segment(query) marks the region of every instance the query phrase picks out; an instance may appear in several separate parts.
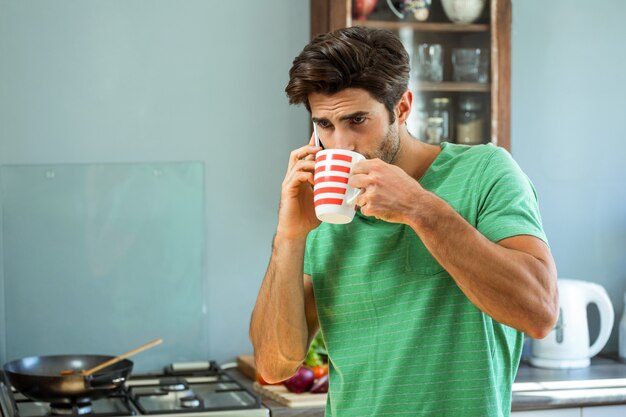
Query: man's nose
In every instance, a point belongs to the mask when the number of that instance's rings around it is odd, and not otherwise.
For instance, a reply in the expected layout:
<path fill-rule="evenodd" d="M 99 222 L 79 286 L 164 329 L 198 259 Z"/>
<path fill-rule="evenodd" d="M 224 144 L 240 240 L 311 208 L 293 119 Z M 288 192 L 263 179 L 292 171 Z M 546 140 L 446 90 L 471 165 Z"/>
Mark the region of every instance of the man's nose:
<path fill-rule="evenodd" d="M 349 134 L 343 133 L 339 131 L 336 131 L 333 138 L 335 143 L 335 148 L 340 149 L 354 151 L 355 149 L 355 140 Z"/>

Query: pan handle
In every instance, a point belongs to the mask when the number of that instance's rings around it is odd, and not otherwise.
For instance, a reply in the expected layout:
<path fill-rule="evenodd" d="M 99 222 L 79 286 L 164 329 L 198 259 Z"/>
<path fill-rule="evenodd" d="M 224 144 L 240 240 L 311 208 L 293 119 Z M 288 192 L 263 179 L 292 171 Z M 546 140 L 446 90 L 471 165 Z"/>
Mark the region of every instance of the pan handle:
<path fill-rule="evenodd" d="M 125 382 L 126 378 L 123 376 L 108 374 L 110 375 L 105 374 L 101 375 L 85 375 L 85 385 L 90 388 L 99 389 L 112 389 L 116 388 L 120 386 Z"/>

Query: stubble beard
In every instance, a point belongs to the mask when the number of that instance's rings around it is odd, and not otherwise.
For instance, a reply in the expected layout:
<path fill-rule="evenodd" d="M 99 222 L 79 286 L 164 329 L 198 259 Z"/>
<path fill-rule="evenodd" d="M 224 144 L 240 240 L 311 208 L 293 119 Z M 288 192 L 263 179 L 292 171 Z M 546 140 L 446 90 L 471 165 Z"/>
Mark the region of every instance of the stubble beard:
<path fill-rule="evenodd" d="M 380 146 L 373 153 L 363 155 L 368 159 L 373 159 L 377 158 L 389 164 L 393 164 L 399 152 L 400 146 L 400 139 L 399 130 L 396 123 L 390 124 L 387 132 L 380 142 Z"/>

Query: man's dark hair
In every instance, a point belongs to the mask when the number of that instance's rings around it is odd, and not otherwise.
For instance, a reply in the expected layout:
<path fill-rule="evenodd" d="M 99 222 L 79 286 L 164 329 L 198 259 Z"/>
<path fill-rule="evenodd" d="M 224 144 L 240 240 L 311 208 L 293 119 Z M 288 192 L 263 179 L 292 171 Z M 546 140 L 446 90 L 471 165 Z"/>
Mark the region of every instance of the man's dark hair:
<path fill-rule="evenodd" d="M 384 104 L 390 114 L 391 123 L 395 120 L 394 107 L 408 87 L 409 73 L 409 57 L 398 36 L 388 30 L 360 27 L 348 27 L 315 37 L 294 60 L 289 72 L 290 80 L 285 90 L 288 96 L 290 104 L 304 104 L 310 112 L 308 97 L 313 92 L 331 95 L 347 88 L 359 88 L 368 91 L 373 98 Z"/>

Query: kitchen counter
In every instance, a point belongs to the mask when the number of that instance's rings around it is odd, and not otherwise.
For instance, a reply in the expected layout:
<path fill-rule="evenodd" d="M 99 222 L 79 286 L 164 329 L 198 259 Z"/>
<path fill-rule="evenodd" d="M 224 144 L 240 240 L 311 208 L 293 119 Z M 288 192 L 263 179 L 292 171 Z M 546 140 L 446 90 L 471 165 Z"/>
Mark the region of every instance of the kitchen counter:
<path fill-rule="evenodd" d="M 267 397 L 262 397 L 263 404 L 271 410 L 271 417 L 324 417 L 324 407 L 291 408 L 283 405 Z M 236 368 L 225 370 L 229 375 L 241 383 L 251 391 L 256 393 L 252 387 L 253 382 Z"/>
<path fill-rule="evenodd" d="M 562 370 L 555 370 L 535 368 L 523 362 L 520 366 L 513 386 L 512 411 L 558 408 L 581 407 L 620 404 L 626 404 L 626 363 L 618 362 L 615 357 L 601 356 L 593 358 L 589 368 Z"/>
<path fill-rule="evenodd" d="M 611 357 L 594 357 L 590 368 L 566 370 L 551 370 L 532 367 L 523 362 L 520 366 L 513 387 L 512 411 L 533 410 L 622 404 L 626 404 L 626 363 L 621 363 Z M 271 411 L 272 417 L 324 417 L 324 407 L 315 407 L 298 409 L 286 407 L 268 398 L 263 398 L 263 402 Z M 237 370 L 233 369 L 226 371 L 252 391 L 252 381 Z"/>

